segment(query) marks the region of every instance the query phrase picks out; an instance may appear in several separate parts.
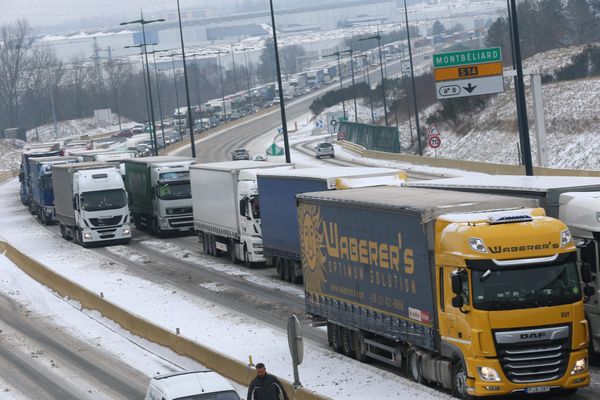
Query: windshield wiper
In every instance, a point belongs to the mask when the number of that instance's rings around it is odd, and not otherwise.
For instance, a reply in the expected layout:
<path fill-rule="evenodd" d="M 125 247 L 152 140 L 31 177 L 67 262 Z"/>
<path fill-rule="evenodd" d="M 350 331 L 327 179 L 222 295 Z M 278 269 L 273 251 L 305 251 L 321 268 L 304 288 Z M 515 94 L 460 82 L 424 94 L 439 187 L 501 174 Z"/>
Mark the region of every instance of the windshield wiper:
<path fill-rule="evenodd" d="M 478 308 L 482 307 L 486 307 L 490 309 L 510 309 L 514 308 L 515 304 L 511 302 L 494 300 L 493 299 L 489 299 L 489 300 L 478 301 L 476 304 Z"/>

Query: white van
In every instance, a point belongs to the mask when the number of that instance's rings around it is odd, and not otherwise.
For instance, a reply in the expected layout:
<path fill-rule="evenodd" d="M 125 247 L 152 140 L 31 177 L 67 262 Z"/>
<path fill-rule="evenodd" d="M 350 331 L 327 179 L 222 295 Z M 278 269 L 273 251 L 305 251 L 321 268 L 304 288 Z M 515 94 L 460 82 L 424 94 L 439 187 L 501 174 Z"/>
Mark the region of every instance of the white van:
<path fill-rule="evenodd" d="M 181 399 L 190 400 L 241 400 L 232 385 L 224 378 L 218 374 L 210 370 L 203 371 L 186 371 L 154 376 L 150 381 L 145 400 L 177 400 Z"/>

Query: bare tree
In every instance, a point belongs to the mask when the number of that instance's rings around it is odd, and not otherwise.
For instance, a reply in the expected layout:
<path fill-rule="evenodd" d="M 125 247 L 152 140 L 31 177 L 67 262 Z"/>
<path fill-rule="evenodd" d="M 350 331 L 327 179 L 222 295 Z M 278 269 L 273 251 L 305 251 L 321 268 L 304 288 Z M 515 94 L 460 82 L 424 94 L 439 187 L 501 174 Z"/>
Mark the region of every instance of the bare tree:
<path fill-rule="evenodd" d="M 85 100 L 89 100 L 85 97 L 87 86 L 91 84 L 92 68 L 88 60 L 81 56 L 74 56 L 69 64 L 70 68 L 68 70 L 68 86 L 70 87 L 72 94 L 71 105 L 74 112 L 74 117 L 79 118 L 84 116 L 84 110 L 87 109 Z"/>
<path fill-rule="evenodd" d="M 131 79 L 132 72 L 131 69 L 131 65 L 114 59 L 108 59 L 104 64 L 104 70 L 106 74 L 105 82 L 109 91 L 111 92 L 114 104 L 114 108 L 118 116 L 119 122 L 119 127 L 121 130 L 121 112 L 119 104 L 119 95 L 124 82 L 127 79 Z"/>
<path fill-rule="evenodd" d="M 27 53 L 31 43 L 31 37 L 32 31 L 28 23 L 24 20 L 19 20 L 13 24 L 9 24 L 0 26 L 0 110 L 0 114 L 5 121 L 0 120 L 0 126 L 7 127 L 19 126 L 19 106 L 21 97 L 25 94 L 24 69 L 27 63 Z"/>

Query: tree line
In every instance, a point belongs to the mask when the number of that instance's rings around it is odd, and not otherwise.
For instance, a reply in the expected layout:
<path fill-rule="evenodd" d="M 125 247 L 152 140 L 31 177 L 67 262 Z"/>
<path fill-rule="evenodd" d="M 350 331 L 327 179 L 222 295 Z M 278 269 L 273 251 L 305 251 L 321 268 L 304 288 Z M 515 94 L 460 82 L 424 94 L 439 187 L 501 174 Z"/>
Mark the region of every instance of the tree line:
<path fill-rule="evenodd" d="M 526 58 L 535 54 L 557 48 L 600 41 L 600 0 L 525 0 L 517 4 L 518 23 L 522 57 Z M 486 46 L 502 46 L 504 65 L 512 65 L 512 60 L 509 21 L 507 17 L 499 17 L 491 25 L 486 36 Z"/>
<path fill-rule="evenodd" d="M 0 25 L 0 132 L 7 128 L 19 127 L 29 129 L 52 122 L 54 113 L 58 121 L 92 116 L 94 109 L 108 108 L 128 119 L 141 122 L 147 120 L 147 100 L 141 57 L 97 59 L 77 55 L 66 61 L 60 60 L 53 49 L 35 40 L 35 30 L 24 19 L 14 23 Z M 236 54 L 236 68 L 224 68 L 220 71 L 217 63 L 196 63 L 192 57 L 187 58 L 190 98 L 192 105 L 202 104 L 211 99 L 220 98 L 222 94 L 220 74 L 223 73 L 223 91 L 226 95 L 247 89 L 248 83 L 255 85 L 261 82 L 271 82 L 275 80 L 273 41 L 267 39 L 259 63 L 246 63 Z M 149 55 L 151 82 L 155 116 L 158 122 L 161 107 L 164 118 L 171 117 L 176 107 L 186 106 L 184 78 L 180 59 L 175 59 L 176 64 L 175 73 L 171 67 L 171 58 L 160 58 L 155 54 L 159 66 L 157 74 L 154 68 L 153 57 Z M 292 74 L 300 70 L 304 51 L 302 46 L 287 46 L 280 53 L 283 74 Z M 160 91 L 160 104 L 157 96 Z"/>

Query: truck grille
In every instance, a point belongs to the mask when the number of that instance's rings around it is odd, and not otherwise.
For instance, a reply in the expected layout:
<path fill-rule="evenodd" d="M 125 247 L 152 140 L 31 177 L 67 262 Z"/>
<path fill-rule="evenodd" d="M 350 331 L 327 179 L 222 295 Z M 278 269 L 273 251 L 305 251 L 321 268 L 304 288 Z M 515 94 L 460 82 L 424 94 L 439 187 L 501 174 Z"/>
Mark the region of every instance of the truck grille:
<path fill-rule="evenodd" d="M 174 208 L 170 208 L 167 210 L 169 215 L 175 215 L 188 214 L 192 214 L 193 210 L 192 207 L 176 207 Z"/>
<path fill-rule="evenodd" d="M 98 227 L 113 226 L 119 224 L 122 218 L 122 216 L 113 216 L 115 217 L 105 218 L 90 218 L 89 221 L 94 227 Z"/>
<path fill-rule="evenodd" d="M 509 380 L 515 383 L 528 383 L 550 381 L 560 378 L 565 374 L 568 363 L 570 351 L 570 330 L 568 325 L 563 327 L 546 328 L 507 332 L 496 332 L 495 336 L 498 355 L 503 371 Z"/>

